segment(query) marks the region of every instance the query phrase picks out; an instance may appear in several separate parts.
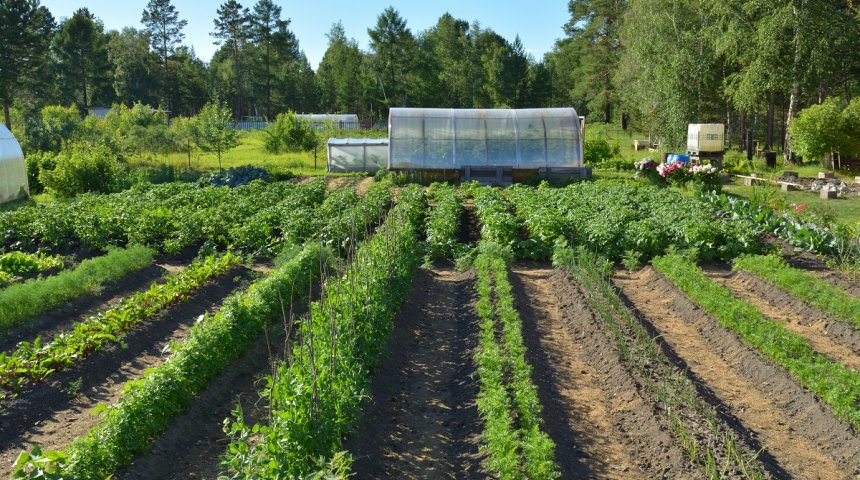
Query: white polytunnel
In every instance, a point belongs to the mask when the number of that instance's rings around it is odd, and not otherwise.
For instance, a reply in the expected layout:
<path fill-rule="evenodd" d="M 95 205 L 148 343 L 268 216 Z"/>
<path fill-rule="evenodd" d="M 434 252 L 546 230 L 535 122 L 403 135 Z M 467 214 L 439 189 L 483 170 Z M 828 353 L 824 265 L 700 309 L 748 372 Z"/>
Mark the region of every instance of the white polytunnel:
<path fill-rule="evenodd" d="M 29 190 L 26 166 L 22 150 L 18 142 L 9 130 L 4 126 L 0 124 L 0 203 L 8 202 L 29 195 Z"/>
<path fill-rule="evenodd" d="M 295 114 L 298 118 L 307 122 L 314 126 L 319 127 L 329 124 L 335 128 L 342 129 L 357 129 L 361 126 L 357 114 Z"/>
<path fill-rule="evenodd" d="M 467 166 L 478 167 L 510 167 L 514 169 L 579 168 L 583 163 L 583 149 L 579 118 L 574 108 L 512 109 L 460 109 L 392 108 L 389 113 L 389 169 L 459 169 Z"/>
<path fill-rule="evenodd" d="M 327 171 L 332 172 L 365 172 L 374 173 L 381 169 L 385 169 L 388 164 L 388 139 L 382 138 L 329 138 L 328 147 Z"/>

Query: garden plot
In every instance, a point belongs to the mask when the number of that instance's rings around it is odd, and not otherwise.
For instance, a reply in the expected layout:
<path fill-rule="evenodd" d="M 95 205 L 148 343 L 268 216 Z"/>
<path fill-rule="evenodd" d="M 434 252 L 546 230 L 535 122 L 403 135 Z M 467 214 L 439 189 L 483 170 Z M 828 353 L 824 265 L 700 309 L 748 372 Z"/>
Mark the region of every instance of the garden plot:
<path fill-rule="evenodd" d="M 643 397 L 634 380 L 626 370 L 598 318 L 584 301 L 581 290 L 568 281 L 564 273 L 542 265 L 520 264 L 511 269 L 512 283 L 528 335 L 529 359 L 535 367 L 535 376 L 544 406 L 547 429 L 557 446 L 556 455 L 562 469 L 562 478 L 655 478 L 661 475 L 674 478 L 695 476 L 681 449 L 670 436 L 666 422 L 656 417 L 649 399 Z"/>
<path fill-rule="evenodd" d="M 218 227 L 242 245 L 270 245 L 267 234 L 315 239 L 286 261 L 253 269 L 254 285 L 226 299 L 226 290 L 205 307 L 195 298 L 162 314 L 189 307 L 217 311 L 197 321 L 197 312 L 182 314 L 175 327 L 141 339 L 128 349 L 144 353 L 104 367 L 119 376 L 132 363 L 151 372 L 131 371 L 132 386 L 119 394 L 120 381 L 100 387 L 114 403 L 98 417 L 86 419 L 80 405 L 65 438 L 52 421 L 22 420 L 21 435 L 62 451 L 60 455 L 36 450 L 20 464 L 27 470 L 61 473 L 64 478 L 210 478 L 222 475 L 237 479 L 356 475 L 360 478 L 728 478 L 848 478 L 859 473 L 857 347 L 853 296 L 841 297 L 836 306 L 821 306 L 833 285 L 811 270 L 780 270 L 780 277 L 761 276 L 755 265 L 769 265 L 773 258 L 743 256 L 765 251 L 762 233 L 747 217 L 729 217 L 711 204 L 667 190 L 621 182 L 582 183 L 562 188 L 411 186 L 394 189 L 391 181 L 349 180 L 309 211 L 283 203 L 254 210 L 249 225 Z M 111 347 L 54 376 L 45 385 L 97 368 L 92 364 L 119 349 Z M 797 278 L 817 287 L 803 293 L 773 285 Z M 715 310 L 715 303 L 731 307 L 740 321 Z M 20 394 L 21 401 L 45 386 L 40 384 Z M 237 276 L 232 272 L 199 292 Z M 632 273 L 617 270 L 622 262 Z"/>
<path fill-rule="evenodd" d="M 803 478 L 846 478 L 852 475 L 860 459 L 860 440 L 849 425 L 836 419 L 832 412 L 782 369 L 762 359 L 760 354 L 723 327 L 657 272 L 649 267 L 634 274 L 615 276 L 615 282 L 682 366 L 690 371 L 694 379 L 710 391 L 727 415 L 738 420 L 765 449 L 763 460 L 766 466 L 781 475 Z"/>
<path fill-rule="evenodd" d="M 205 313 L 217 311 L 224 298 L 239 289 L 252 278 L 248 269 L 239 268 L 194 292 L 188 300 L 170 309 L 130 331 L 122 340 L 122 346 L 111 346 L 95 354 L 44 383 L 38 384 L 17 396 L 7 398 L 0 403 L 0 421 L 4 426 L 0 435 L 0 461 L 5 465 L 12 465 L 20 450 L 38 444 L 44 449 L 58 450 L 66 447 L 77 437 L 82 437 L 100 421 L 100 416 L 92 414 L 93 409 L 102 404 L 112 404 L 120 398 L 126 382 L 142 377 L 146 370 L 162 363 L 170 353 L 171 345 L 187 340 L 189 330 L 198 318 Z"/>
<path fill-rule="evenodd" d="M 365 408 L 359 425 L 343 446 L 355 456 L 354 472 L 362 478 L 393 478 L 412 479 L 435 478 L 486 478 L 487 473 L 481 466 L 482 456 L 479 452 L 481 427 L 475 402 L 478 388 L 473 357 L 476 346 L 478 326 L 474 308 L 474 275 L 469 273 L 459 273 L 448 265 L 420 271 L 412 278 L 412 290 L 394 321 L 394 329 L 390 342 L 390 353 L 375 374 L 370 390 L 373 400 Z"/>

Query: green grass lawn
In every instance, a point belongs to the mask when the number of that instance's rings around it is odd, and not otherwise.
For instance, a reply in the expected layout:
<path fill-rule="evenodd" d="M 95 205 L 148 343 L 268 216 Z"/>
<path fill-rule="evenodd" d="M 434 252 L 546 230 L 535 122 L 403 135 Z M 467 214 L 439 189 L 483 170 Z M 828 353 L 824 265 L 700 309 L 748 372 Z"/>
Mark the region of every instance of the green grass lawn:
<path fill-rule="evenodd" d="M 849 225 L 860 223 L 860 198 L 852 197 L 853 198 L 821 199 L 818 192 L 800 191 L 783 192 L 774 187 L 749 187 L 743 186 L 739 179 L 734 179 L 731 183 L 724 186 L 724 192 L 749 199 L 755 198 L 759 201 L 763 198 L 768 199 L 769 206 L 781 209 L 790 209 L 796 205 L 803 204 L 815 212 L 838 223 Z M 766 192 L 762 192 L 766 188 L 770 189 Z"/>
<path fill-rule="evenodd" d="M 318 148 L 315 163 L 314 152 L 294 152 L 275 154 L 267 152 L 264 147 L 263 132 L 257 132 L 241 132 L 240 137 L 240 143 L 237 147 L 222 154 L 221 167 L 227 168 L 245 165 L 253 165 L 271 168 L 282 171 L 288 170 L 298 175 L 319 175 L 325 173 L 327 152 L 325 148 Z M 217 156 L 213 153 L 207 153 L 195 150 L 191 155 L 190 161 L 187 153 L 172 153 L 164 155 L 146 158 L 133 158 L 129 161 L 132 165 L 149 166 L 155 166 L 165 164 L 174 166 L 178 168 L 204 172 L 218 171 L 219 166 Z"/>

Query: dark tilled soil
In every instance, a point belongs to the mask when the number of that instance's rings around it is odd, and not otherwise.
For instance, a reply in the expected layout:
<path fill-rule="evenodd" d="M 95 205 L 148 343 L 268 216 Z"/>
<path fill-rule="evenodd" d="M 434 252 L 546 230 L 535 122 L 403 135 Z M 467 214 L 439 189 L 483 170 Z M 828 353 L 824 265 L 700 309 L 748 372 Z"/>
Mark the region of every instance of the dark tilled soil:
<path fill-rule="evenodd" d="M 481 226 L 474 211 L 474 205 L 470 200 L 464 203 L 460 221 L 461 228 L 459 235 L 459 242 L 465 244 L 476 244 L 480 239 Z"/>
<path fill-rule="evenodd" d="M 478 321 L 473 309 L 474 290 L 472 274 L 455 272 L 449 265 L 432 270 L 420 270 L 413 278 L 412 291 L 395 319 L 389 356 L 383 360 L 372 381 L 372 399 L 365 407 L 361 423 L 345 442 L 345 448 L 355 456 L 353 467 L 357 479 L 467 479 L 488 478 L 482 469 L 480 449 L 481 425 L 475 402 L 478 390 L 473 357 L 477 342 Z"/>
<path fill-rule="evenodd" d="M 181 480 L 188 479 L 216 479 L 221 472 L 219 465 L 219 456 L 225 452 L 229 441 L 223 429 L 225 419 L 230 418 L 237 405 L 241 405 L 246 423 L 251 425 L 264 421 L 268 414 L 267 402 L 261 399 L 259 393 L 264 381 L 264 375 L 272 373 L 278 361 L 284 359 L 289 345 L 287 335 L 293 320 L 307 312 L 307 302 L 298 302 L 286 307 L 284 322 L 271 325 L 260 335 L 246 354 L 231 364 L 202 391 L 188 410 L 171 421 L 167 429 L 153 444 L 149 452 L 136 458 L 132 463 L 118 472 L 115 478 L 128 480 L 137 479 Z M 263 273 L 272 271 L 272 263 L 258 260 L 251 269 Z M 318 292 L 309 292 L 310 298 L 316 301 Z"/>
<path fill-rule="evenodd" d="M 668 426 L 655 415 L 653 404 L 644 398 L 636 383 L 624 366 L 619 354 L 600 320 L 588 306 L 583 293 L 563 272 L 551 269 L 547 266 L 520 265 L 514 267 L 510 275 L 517 308 L 523 321 L 523 331 L 528 351 L 527 360 L 534 368 L 533 375 L 544 410 L 543 415 L 546 430 L 556 444 L 556 458 L 562 469 L 562 478 L 697 478 L 702 473 L 694 470 L 668 432 Z"/>
<path fill-rule="evenodd" d="M 123 385 L 128 381 L 142 376 L 145 370 L 162 362 L 169 353 L 169 345 L 184 340 L 190 328 L 201 314 L 215 310 L 224 298 L 251 278 L 249 269 L 240 266 L 195 292 L 192 297 L 156 317 L 133 328 L 122 340 L 122 345 L 111 345 L 86 359 L 72 369 L 54 375 L 48 383 L 37 385 L 17 396 L 5 399 L 0 404 L 0 463 L 9 466 L 22 449 L 29 449 L 38 444 L 44 449 L 63 449 L 77 437 L 84 436 L 100 419 L 89 412 L 101 403 L 112 403 L 120 397 Z"/>
<path fill-rule="evenodd" d="M 832 411 L 812 394 L 801 386 L 781 368 L 772 364 L 726 329 L 677 289 L 662 275 L 649 267 L 637 273 L 616 275 L 614 281 L 641 316 L 660 337 L 671 356 L 690 372 L 691 377 L 711 393 L 728 418 L 735 419 L 751 434 L 751 440 L 767 449 L 761 456 L 764 464 L 778 478 L 831 479 L 853 478 L 860 473 L 860 440 L 850 426 L 834 417 Z"/>
<path fill-rule="evenodd" d="M 236 406 L 241 404 L 246 422 L 253 424 L 265 417 L 264 402 L 259 401 L 260 382 L 263 374 L 271 373 L 271 359 L 282 357 L 285 345 L 283 328 L 275 327 L 272 331 L 260 337 L 246 355 L 230 365 L 226 371 L 212 381 L 196 398 L 190 409 L 172 421 L 166 432 L 155 441 L 150 452 L 135 459 L 132 464 L 117 473 L 116 478 L 130 480 L 134 479 L 147 480 L 151 479 L 170 480 L 197 479 L 215 479 L 219 474 L 219 456 L 225 452 L 229 441 L 223 430 L 224 420 L 231 417 Z"/>
<path fill-rule="evenodd" d="M 729 288 L 736 297 L 746 300 L 753 305 L 768 318 L 779 323 L 785 328 L 806 338 L 815 350 L 860 372 L 860 332 L 852 326 L 842 322 L 796 298 L 778 287 L 746 271 L 730 271 L 726 268 L 711 268 L 705 269 L 708 276 Z"/>
<path fill-rule="evenodd" d="M 139 271 L 130 273 L 116 282 L 105 286 L 98 293 L 85 296 L 67 303 L 61 307 L 39 315 L 28 321 L 26 325 L 8 332 L 0 337 L 0 351 L 8 352 L 15 349 L 16 344 L 23 340 L 31 341 L 38 337 L 49 338 L 62 331 L 71 329 L 74 324 L 100 311 L 114 307 L 125 297 L 145 288 L 168 272 L 165 266 L 154 264 Z"/>

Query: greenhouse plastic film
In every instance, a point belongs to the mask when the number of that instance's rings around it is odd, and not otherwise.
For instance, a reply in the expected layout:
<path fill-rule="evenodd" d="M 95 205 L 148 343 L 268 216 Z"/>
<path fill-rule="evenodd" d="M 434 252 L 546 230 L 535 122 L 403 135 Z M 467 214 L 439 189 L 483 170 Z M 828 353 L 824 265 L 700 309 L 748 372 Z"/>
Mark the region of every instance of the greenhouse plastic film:
<path fill-rule="evenodd" d="M 393 108 L 389 115 L 389 136 L 390 142 L 389 169 L 459 169 L 467 166 L 510 167 L 521 169 L 537 169 L 547 167 L 582 167 L 582 144 L 578 116 L 572 108 L 542 109 L 441 109 Z"/>
<path fill-rule="evenodd" d="M 26 196 L 29 192 L 26 168 L 23 153 L 17 141 L 5 126 L 0 125 L 0 203 L 6 202 L 20 198 L 22 195 Z"/>

